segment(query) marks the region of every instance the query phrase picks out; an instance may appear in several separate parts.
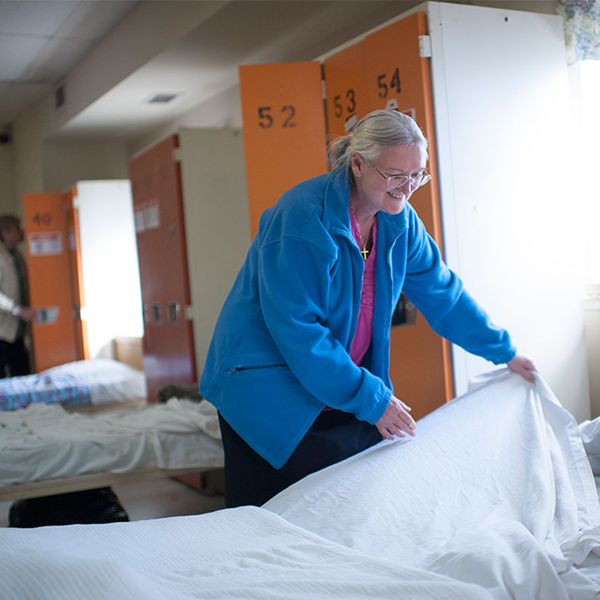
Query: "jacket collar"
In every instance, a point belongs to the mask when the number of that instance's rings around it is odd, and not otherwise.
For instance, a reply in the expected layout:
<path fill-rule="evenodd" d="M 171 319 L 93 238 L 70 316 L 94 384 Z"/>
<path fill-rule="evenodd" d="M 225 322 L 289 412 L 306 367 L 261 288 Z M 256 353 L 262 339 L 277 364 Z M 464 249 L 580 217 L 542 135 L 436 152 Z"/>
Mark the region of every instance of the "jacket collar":
<path fill-rule="evenodd" d="M 323 223 L 329 231 L 343 234 L 352 237 L 349 213 L 350 183 L 349 179 L 342 169 L 337 168 L 330 173 L 325 189 Z M 399 215 L 392 215 L 382 212 L 378 212 L 378 231 L 386 230 L 386 237 L 396 238 L 408 228 L 407 206 Z"/>

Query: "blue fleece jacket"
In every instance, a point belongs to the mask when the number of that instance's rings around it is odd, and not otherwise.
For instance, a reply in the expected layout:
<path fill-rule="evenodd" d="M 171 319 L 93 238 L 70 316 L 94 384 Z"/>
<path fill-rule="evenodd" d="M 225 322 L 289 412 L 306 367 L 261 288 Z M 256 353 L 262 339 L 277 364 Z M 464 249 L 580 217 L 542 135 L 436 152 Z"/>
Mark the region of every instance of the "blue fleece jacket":
<path fill-rule="evenodd" d="M 374 424 L 383 415 L 393 391 L 388 371 L 391 315 L 402 290 L 417 307 L 437 333 L 473 353 L 499 364 L 507 362 L 517 354 L 506 331 L 493 325 L 488 316 L 465 290 L 460 279 L 442 262 L 439 250 L 410 204 L 397 216 L 378 212 L 378 228 L 373 336 L 368 364 L 359 367 L 352 362 L 349 352 L 356 328 L 360 303 L 364 262 L 352 235 L 349 217 L 350 185 L 346 174 L 339 169 L 295 186 L 263 213 L 258 232 L 219 316 L 200 383 L 200 393 L 219 409 L 224 418 L 250 446 L 276 468 L 282 468 L 325 405 L 354 414 L 359 419 Z"/>

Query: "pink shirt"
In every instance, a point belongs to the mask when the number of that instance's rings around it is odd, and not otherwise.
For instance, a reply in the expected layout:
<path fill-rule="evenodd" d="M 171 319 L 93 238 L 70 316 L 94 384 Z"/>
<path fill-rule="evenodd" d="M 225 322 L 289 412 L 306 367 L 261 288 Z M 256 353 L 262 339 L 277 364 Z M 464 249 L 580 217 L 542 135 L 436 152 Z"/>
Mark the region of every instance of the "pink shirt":
<path fill-rule="evenodd" d="M 351 344 L 350 356 L 355 364 L 360 365 L 371 343 L 374 306 L 375 280 L 375 267 L 377 228 L 377 221 L 376 219 L 373 226 L 372 239 L 372 247 L 365 262 L 365 269 L 363 275 L 363 282 L 361 294 L 361 303 L 358 316 L 356 332 Z M 360 227 L 351 209 L 350 210 L 351 227 L 356 242 L 361 250 Z M 328 405 L 322 410 L 332 410 Z"/>
<path fill-rule="evenodd" d="M 363 281 L 361 297 L 361 304 L 358 319 L 356 332 L 351 345 L 350 356 L 355 364 L 360 365 L 362 360 L 370 345 L 372 337 L 372 330 L 374 307 L 375 279 L 375 266 L 377 231 L 377 221 L 376 219 L 373 226 L 372 239 L 372 247 L 365 262 L 365 268 L 363 276 Z M 350 215 L 352 231 L 355 239 L 360 249 L 362 249 L 360 235 L 360 227 L 358 221 L 350 208 Z"/>

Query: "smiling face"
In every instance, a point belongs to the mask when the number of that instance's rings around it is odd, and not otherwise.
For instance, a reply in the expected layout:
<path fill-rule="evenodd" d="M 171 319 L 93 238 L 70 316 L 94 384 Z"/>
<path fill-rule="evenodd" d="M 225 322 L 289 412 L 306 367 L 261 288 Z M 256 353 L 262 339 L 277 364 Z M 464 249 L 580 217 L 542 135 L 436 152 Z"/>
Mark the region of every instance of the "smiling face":
<path fill-rule="evenodd" d="M 352 156 L 352 169 L 355 185 L 351 193 L 351 201 L 354 212 L 358 220 L 368 220 L 378 212 L 383 211 L 390 214 L 399 214 L 404 208 L 411 195 L 418 188 L 409 180 L 402 185 L 398 185 L 394 182 L 389 187 L 385 177 L 401 175 L 414 176 L 426 168 L 427 153 L 424 147 L 419 143 L 414 145 L 406 145 L 385 148 L 378 159 L 371 164 L 367 162 L 356 151 Z"/>

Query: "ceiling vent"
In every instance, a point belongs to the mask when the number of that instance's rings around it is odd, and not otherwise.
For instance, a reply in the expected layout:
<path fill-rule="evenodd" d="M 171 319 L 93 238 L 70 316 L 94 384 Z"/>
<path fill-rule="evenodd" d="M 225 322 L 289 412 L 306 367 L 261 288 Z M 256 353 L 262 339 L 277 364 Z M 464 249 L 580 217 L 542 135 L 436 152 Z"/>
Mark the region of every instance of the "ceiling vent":
<path fill-rule="evenodd" d="M 147 102 L 145 103 L 165 104 L 170 102 L 180 94 L 174 93 L 160 93 L 154 95 L 145 101 Z"/>

